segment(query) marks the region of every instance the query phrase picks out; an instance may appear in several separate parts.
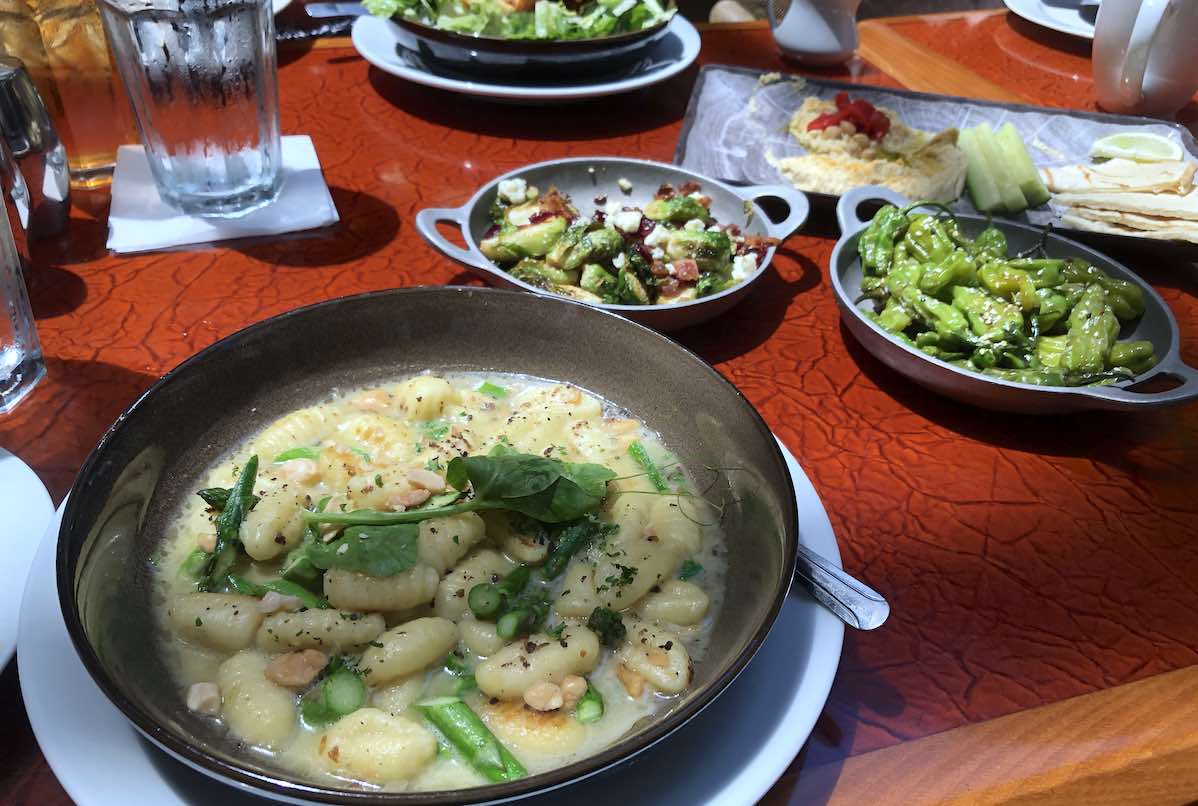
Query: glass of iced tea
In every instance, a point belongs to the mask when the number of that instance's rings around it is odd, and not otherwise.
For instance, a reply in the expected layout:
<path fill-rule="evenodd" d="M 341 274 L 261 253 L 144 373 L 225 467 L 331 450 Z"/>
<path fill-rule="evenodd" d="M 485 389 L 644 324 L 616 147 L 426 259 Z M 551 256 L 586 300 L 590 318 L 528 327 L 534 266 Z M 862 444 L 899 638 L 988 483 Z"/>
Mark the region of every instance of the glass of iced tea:
<path fill-rule="evenodd" d="M 128 102 L 114 72 L 98 8 L 93 0 L 0 0 L 0 50 L 21 60 L 41 93 L 66 149 L 73 186 L 91 188 L 105 185 L 110 181 L 118 145 L 138 142 Z"/>

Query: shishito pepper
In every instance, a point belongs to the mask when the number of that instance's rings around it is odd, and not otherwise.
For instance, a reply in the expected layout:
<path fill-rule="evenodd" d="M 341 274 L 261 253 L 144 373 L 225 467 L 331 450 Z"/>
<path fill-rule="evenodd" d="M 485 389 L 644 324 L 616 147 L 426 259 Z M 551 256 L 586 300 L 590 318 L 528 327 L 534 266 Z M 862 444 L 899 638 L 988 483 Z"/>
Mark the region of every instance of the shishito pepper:
<path fill-rule="evenodd" d="M 935 263 L 925 265 L 919 281 L 920 290 L 936 297 L 949 286 L 972 286 L 977 284 L 977 269 L 974 259 L 963 250 L 956 249 L 939 261 Z"/>
<path fill-rule="evenodd" d="M 977 277 L 982 287 L 995 296 L 1017 304 L 1025 312 L 1037 310 L 1039 306 L 1039 298 L 1036 293 L 1036 287 L 1028 273 L 1021 269 L 1015 268 L 1004 262 L 991 262 L 982 267 L 977 273 Z"/>
<path fill-rule="evenodd" d="M 1083 260 L 1071 258 L 1065 261 L 1061 273 L 1064 282 L 1099 286 L 1106 292 L 1107 302 L 1115 316 L 1121 321 L 1130 321 L 1142 315 L 1145 309 L 1143 290 L 1132 282 L 1111 277 Z"/>
<path fill-rule="evenodd" d="M 1007 241 L 1005 235 L 999 230 L 992 226 L 988 226 L 973 241 L 970 250 L 971 254 L 980 262 L 991 260 L 1002 260 L 1006 258 L 1007 252 Z"/>
<path fill-rule="evenodd" d="M 945 259 L 956 247 L 952 240 L 937 217 L 929 214 L 915 214 L 910 217 L 910 225 L 907 230 L 905 238 L 909 246 L 912 256 L 925 263 L 934 263 Z"/>
<path fill-rule="evenodd" d="M 972 332 L 981 339 L 988 342 L 997 342 L 1022 332 L 1023 322 L 1022 313 L 1018 307 L 988 294 L 980 288 L 970 288 L 957 286 L 952 289 L 953 307 L 960 310 L 967 318 Z"/>
<path fill-rule="evenodd" d="M 1108 356 L 1107 365 L 1111 369 L 1123 367 L 1135 374 L 1144 372 L 1156 365 L 1158 361 L 1152 342 L 1145 340 L 1139 340 L 1114 344 Z"/>
<path fill-rule="evenodd" d="M 1107 304 L 1107 294 L 1100 285 L 1096 284 L 1088 286 L 1070 315 L 1066 349 L 1061 357 L 1061 366 L 1067 373 L 1096 373 L 1104 370 L 1111 350 L 1118 336 L 1119 324 L 1115 315 Z"/>
<path fill-rule="evenodd" d="M 891 205 L 885 205 L 879 210 L 858 239 L 858 250 L 865 273 L 881 276 L 888 274 L 894 258 L 895 244 L 906 232 L 910 222 L 906 214 L 898 208 Z"/>

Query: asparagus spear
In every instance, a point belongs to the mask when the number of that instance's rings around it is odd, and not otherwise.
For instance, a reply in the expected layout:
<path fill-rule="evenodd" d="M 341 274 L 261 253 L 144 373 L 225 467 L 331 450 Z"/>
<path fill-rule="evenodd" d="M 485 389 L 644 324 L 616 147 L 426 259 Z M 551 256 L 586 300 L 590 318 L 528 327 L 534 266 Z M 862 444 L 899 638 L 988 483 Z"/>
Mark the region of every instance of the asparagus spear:
<path fill-rule="evenodd" d="M 645 472 L 648 479 L 658 492 L 666 492 L 670 489 L 660 470 L 649 456 L 647 451 L 640 441 L 636 440 L 629 445 L 628 451 L 630 455 Z"/>
<path fill-rule="evenodd" d="M 492 782 L 501 782 L 519 779 L 527 774 L 526 769 L 494 735 L 474 712 L 459 697 L 438 697 L 416 703 L 416 707 L 452 744 L 477 771 Z"/>
<path fill-rule="evenodd" d="M 586 724 L 597 721 L 604 715 L 604 703 L 601 695 L 595 687 L 588 680 L 587 690 L 576 705 L 574 717 L 581 723 Z"/>
<path fill-rule="evenodd" d="M 253 486 L 256 479 L 258 464 L 258 456 L 250 457 L 230 493 L 217 521 L 217 539 L 214 553 L 199 584 L 201 590 L 211 591 L 222 583 L 236 560 L 240 543 L 239 532 L 242 521 L 253 504 Z"/>

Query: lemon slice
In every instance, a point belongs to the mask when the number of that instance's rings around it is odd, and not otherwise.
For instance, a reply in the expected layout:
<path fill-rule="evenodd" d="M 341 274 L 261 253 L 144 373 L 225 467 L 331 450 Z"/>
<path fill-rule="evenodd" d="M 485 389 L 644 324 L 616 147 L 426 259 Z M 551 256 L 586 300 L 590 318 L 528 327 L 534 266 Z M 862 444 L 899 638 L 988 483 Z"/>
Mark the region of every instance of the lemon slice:
<path fill-rule="evenodd" d="M 1183 152 L 1181 145 L 1168 137 L 1148 132 L 1133 132 L 1129 131 L 1112 134 L 1102 138 L 1093 143 L 1090 153 L 1091 157 L 1112 159 L 1123 158 L 1140 162 L 1152 162 L 1182 160 Z"/>

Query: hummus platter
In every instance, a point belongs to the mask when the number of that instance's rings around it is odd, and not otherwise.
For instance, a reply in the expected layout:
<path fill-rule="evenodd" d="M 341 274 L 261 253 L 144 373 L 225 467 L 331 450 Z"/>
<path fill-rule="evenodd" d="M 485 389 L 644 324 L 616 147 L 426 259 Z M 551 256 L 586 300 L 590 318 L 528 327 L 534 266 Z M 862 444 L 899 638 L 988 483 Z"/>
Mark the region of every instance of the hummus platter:
<path fill-rule="evenodd" d="M 1191 251 L 1198 242 L 1198 189 L 1195 185 L 1198 145 L 1191 133 L 1179 125 L 1144 118 L 980 101 L 708 64 L 699 72 L 675 155 L 675 162 L 698 173 L 746 184 L 789 183 L 808 193 L 815 204 L 830 204 L 856 186 L 881 185 L 911 198 L 944 204 L 955 213 L 983 213 L 1069 233 L 1102 246 L 1152 243 L 1172 251 Z"/>
<path fill-rule="evenodd" d="M 905 124 L 893 110 L 850 98 L 848 92 L 840 92 L 832 102 L 808 95 L 790 120 L 788 131 L 806 150 L 806 154 L 777 160 L 777 168 L 785 178 L 804 191 L 841 195 L 854 187 L 865 185 L 883 185 L 909 197 L 949 203 L 961 195 L 966 175 L 966 156 L 957 146 L 958 130 L 949 128 L 934 133 L 913 128 Z"/>

